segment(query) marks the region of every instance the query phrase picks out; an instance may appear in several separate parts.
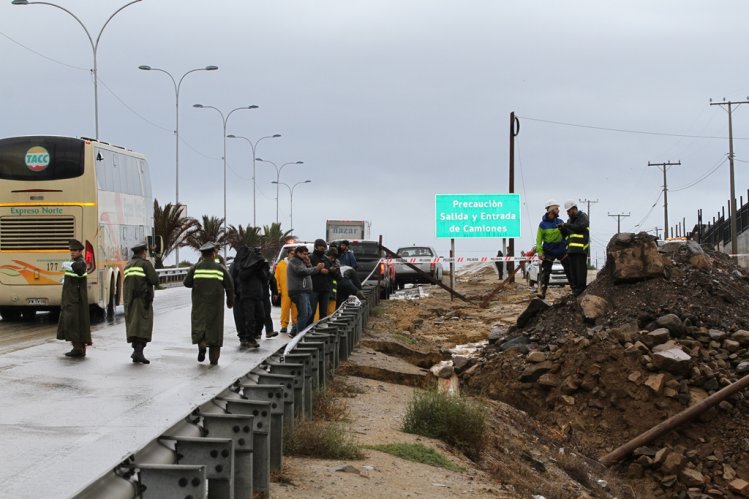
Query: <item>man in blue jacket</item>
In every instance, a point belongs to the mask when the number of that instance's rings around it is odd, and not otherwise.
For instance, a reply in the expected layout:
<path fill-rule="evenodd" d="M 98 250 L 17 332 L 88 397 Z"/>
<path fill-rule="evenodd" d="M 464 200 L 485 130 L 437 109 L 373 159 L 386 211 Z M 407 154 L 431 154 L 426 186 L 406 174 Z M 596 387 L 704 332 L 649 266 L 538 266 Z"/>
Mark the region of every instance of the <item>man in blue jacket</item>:
<path fill-rule="evenodd" d="M 537 231 L 536 246 L 536 251 L 538 258 L 542 260 L 539 281 L 538 297 L 544 299 L 546 295 L 548 285 L 554 260 L 559 260 L 563 265 L 565 272 L 569 280 L 569 265 L 567 261 L 567 243 L 560 229 L 563 223 L 559 216 L 559 204 L 553 200 L 548 200 L 545 206 L 546 211 L 540 223 Z"/>

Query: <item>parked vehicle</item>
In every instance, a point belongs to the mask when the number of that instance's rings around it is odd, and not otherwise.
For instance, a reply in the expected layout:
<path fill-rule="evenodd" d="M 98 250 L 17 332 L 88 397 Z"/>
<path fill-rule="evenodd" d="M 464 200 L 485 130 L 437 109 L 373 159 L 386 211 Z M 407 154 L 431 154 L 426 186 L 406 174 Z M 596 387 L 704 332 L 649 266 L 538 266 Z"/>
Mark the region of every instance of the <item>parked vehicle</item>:
<path fill-rule="evenodd" d="M 432 282 L 429 278 L 419 273 L 404 263 L 397 263 L 395 267 L 397 279 L 397 287 L 401 288 L 407 283 L 426 283 L 431 284 Z M 433 248 L 424 246 L 401 247 L 396 251 L 397 255 L 406 259 L 411 258 L 437 258 L 437 253 Z M 412 263 L 423 272 L 438 281 L 442 281 L 443 271 L 442 263 L 430 262 L 425 262 L 421 263 Z"/>
<path fill-rule="evenodd" d="M 356 269 L 357 275 L 363 285 L 366 281 L 373 282 L 380 281 L 380 294 L 382 298 L 389 298 L 390 293 L 394 290 L 397 282 L 395 265 L 386 260 L 379 261 L 385 257 L 385 253 L 383 249 L 378 250 L 379 245 L 378 241 L 368 240 L 350 240 L 349 251 L 353 252 L 357 260 L 358 268 Z M 340 239 L 329 243 L 340 243 Z"/>
<path fill-rule="evenodd" d="M 275 270 L 275 267 L 282 259 L 286 257 L 287 252 L 287 248 L 292 247 L 296 247 L 301 245 L 305 245 L 309 249 L 310 253 L 314 250 L 314 242 L 303 242 L 299 241 L 301 242 L 290 243 L 283 245 L 274 261 L 271 262 L 271 266 L 270 270 L 272 274 Z M 281 306 L 281 300 L 280 296 L 276 296 L 276 298 L 271 297 L 271 302 L 273 306 Z"/>
<path fill-rule="evenodd" d="M 326 220 L 326 241 L 331 241 L 343 239 L 346 240 L 368 240 L 370 237 L 370 221 L 345 220 Z"/>
<path fill-rule="evenodd" d="M 556 285 L 563 286 L 568 284 L 568 280 L 566 274 L 565 274 L 563 265 L 558 261 L 554 261 L 552 265 L 551 276 L 550 274 L 549 285 Z M 541 266 L 541 260 L 533 260 L 529 265 L 527 274 L 529 283 L 532 287 L 538 283 Z"/>

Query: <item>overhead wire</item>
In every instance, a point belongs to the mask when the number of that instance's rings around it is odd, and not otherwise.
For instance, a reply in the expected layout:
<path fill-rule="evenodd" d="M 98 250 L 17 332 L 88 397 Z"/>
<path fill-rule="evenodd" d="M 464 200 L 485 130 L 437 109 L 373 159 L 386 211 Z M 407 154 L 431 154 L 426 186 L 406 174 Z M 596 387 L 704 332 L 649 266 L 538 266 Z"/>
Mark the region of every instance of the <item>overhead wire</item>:
<path fill-rule="evenodd" d="M 72 69 L 86 71 L 91 71 L 91 69 L 72 65 L 55 59 L 45 55 L 19 42 L 5 33 L 0 30 L 0 35 L 4 37 L 13 43 L 33 53 L 38 56 L 55 63 Z"/>
<path fill-rule="evenodd" d="M 718 170 L 729 158 L 725 157 L 715 165 L 708 171 L 700 176 L 700 177 L 689 184 L 685 186 L 679 188 L 669 189 L 673 192 L 677 192 L 685 190 L 695 186 L 708 178 Z"/>

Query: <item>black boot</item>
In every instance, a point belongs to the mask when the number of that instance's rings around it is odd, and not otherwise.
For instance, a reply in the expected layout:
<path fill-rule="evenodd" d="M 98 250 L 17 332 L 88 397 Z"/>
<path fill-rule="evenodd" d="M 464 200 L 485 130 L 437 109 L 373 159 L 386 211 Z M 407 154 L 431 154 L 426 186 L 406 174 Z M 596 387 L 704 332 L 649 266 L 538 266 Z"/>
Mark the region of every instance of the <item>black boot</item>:
<path fill-rule="evenodd" d="M 132 361 L 135 363 L 150 364 L 150 361 L 144 356 L 143 351 L 146 343 L 138 340 L 132 342 L 133 350 L 134 350 L 131 356 Z"/>
<path fill-rule="evenodd" d="M 197 358 L 198 362 L 202 362 L 205 360 L 206 354 L 207 349 L 204 343 L 202 343 L 198 345 L 198 354 Z"/>

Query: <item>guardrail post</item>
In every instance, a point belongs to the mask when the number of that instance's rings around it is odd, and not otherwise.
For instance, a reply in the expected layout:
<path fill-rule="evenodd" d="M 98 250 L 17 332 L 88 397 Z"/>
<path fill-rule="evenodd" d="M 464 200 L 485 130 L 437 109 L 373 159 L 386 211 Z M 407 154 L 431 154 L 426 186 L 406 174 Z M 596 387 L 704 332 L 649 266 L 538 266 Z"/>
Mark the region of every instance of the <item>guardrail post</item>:
<path fill-rule="evenodd" d="M 267 401 L 224 399 L 217 399 L 225 402 L 227 411 L 232 414 L 243 414 L 253 416 L 253 426 L 252 430 L 253 440 L 253 490 L 262 492 L 264 497 L 270 497 L 270 440 L 271 418 L 271 402 Z"/>
<path fill-rule="evenodd" d="M 309 368 L 309 372 L 311 376 L 311 385 L 312 391 L 316 393 L 320 389 L 321 383 L 321 370 L 324 370 L 324 364 L 321 363 L 321 358 L 324 358 L 324 344 L 321 342 L 300 342 L 293 351 L 294 356 L 303 354 L 308 356 Z M 319 350 L 317 346 L 321 347 Z M 321 357 L 321 351 L 323 352 Z"/>
<path fill-rule="evenodd" d="M 250 383 L 241 383 L 242 392 L 242 396 L 250 400 L 255 400 L 266 401 L 270 403 L 270 415 L 271 419 L 270 428 L 270 461 L 271 471 L 280 470 L 283 462 L 283 435 L 284 397 L 293 397 L 293 394 L 285 394 L 283 385 L 265 385 Z"/>
<path fill-rule="evenodd" d="M 173 440 L 175 444 L 175 449 L 177 456 L 177 463 L 183 465 L 205 465 L 208 484 L 208 499 L 234 499 L 234 449 L 232 439 L 224 438 L 176 437 L 162 437 L 161 440 Z"/>
<path fill-rule="evenodd" d="M 245 415 L 200 413 L 207 436 L 222 438 L 228 438 L 233 440 L 235 465 L 234 472 L 234 499 L 253 499 L 253 416 Z"/>
<path fill-rule="evenodd" d="M 296 380 L 294 376 L 279 374 L 273 374 L 261 369 L 255 369 L 250 374 L 258 377 L 257 384 L 270 384 L 282 386 L 284 392 L 283 417 L 284 431 L 293 431 L 295 422 L 294 417 L 295 411 L 295 389 L 294 385 Z"/>
<path fill-rule="evenodd" d="M 294 377 L 294 412 L 297 417 L 304 418 L 308 413 L 305 401 L 305 372 L 303 364 L 281 363 L 268 361 L 263 364 L 269 368 L 272 374 L 290 375 Z"/>
<path fill-rule="evenodd" d="M 286 355 L 284 359 L 285 363 L 296 364 L 300 364 L 303 366 L 304 388 L 304 404 L 305 410 L 308 415 L 312 413 L 313 391 L 313 370 L 311 358 L 313 352 L 302 352 L 299 348 L 295 348 L 291 353 Z M 314 376 L 317 376 L 316 369 L 316 365 Z"/>
<path fill-rule="evenodd" d="M 138 484 L 140 488 L 138 497 L 144 499 L 183 499 L 187 497 L 201 498 L 205 497 L 206 475 L 206 467 L 202 465 L 171 465 L 139 464 L 135 463 L 131 466 L 138 470 Z"/>

